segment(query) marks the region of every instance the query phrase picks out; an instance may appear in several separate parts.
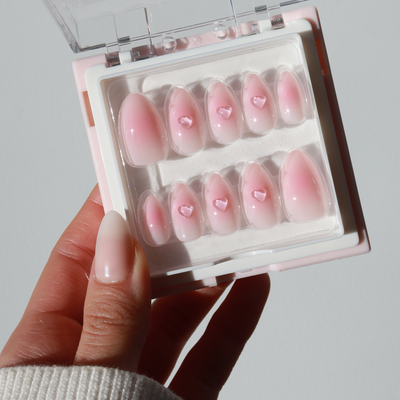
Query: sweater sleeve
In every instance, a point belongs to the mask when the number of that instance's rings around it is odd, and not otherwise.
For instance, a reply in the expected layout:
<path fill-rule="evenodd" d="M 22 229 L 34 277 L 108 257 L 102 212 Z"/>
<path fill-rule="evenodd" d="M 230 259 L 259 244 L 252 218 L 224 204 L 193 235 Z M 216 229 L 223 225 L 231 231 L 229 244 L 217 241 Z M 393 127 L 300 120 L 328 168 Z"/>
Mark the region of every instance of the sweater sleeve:
<path fill-rule="evenodd" d="M 73 366 L 69 367 L 55 366 L 21 366 L 0 369 L 0 400 L 7 400 L 21 399 L 28 400 L 157 400 L 182 400 L 158 382 L 144 376 L 111 368 L 84 366 Z"/>

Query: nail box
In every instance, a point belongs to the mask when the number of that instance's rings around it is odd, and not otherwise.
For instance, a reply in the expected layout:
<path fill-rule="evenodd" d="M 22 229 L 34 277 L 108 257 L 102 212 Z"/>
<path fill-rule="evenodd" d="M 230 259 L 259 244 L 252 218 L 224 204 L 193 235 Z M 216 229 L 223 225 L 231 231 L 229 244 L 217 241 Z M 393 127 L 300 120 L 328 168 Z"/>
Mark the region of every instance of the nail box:
<path fill-rule="evenodd" d="M 185 0 L 149 1 L 43 0 L 57 21 L 74 53 L 88 52 L 103 48 L 104 53 L 81 58 L 72 64 L 105 211 L 116 210 L 127 220 L 133 235 L 139 240 L 146 253 L 152 278 L 153 298 L 272 271 L 282 271 L 306 265 L 367 253 L 370 247 L 343 129 L 317 10 L 311 7 L 300 7 L 303 0 L 269 4 L 261 0 L 207 0 L 192 2 Z"/>

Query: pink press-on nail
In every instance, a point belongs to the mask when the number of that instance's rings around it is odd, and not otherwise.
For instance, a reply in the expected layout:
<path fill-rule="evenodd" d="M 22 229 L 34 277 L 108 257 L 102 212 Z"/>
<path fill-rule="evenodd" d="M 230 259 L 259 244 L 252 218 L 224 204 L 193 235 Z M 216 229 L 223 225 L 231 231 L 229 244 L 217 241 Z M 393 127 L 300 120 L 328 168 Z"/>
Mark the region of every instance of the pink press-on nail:
<path fill-rule="evenodd" d="M 171 231 L 169 222 L 165 210 L 160 201 L 157 197 L 151 194 L 146 197 L 143 206 L 143 222 L 142 233 L 147 243 L 153 246 L 160 246 L 165 244 L 169 239 Z"/>
<path fill-rule="evenodd" d="M 175 234 L 178 239 L 183 242 L 190 242 L 202 236 L 204 232 L 204 219 L 201 207 L 194 193 L 186 184 L 179 182 L 173 188 L 170 202 L 171 204 L 171 213 Z"/>
<path fill-rule="evenodd" d="M 166 113 L 169 129 L 172 147 L 178 154 L 185 155 L 192 155 L 202 150 L 205 146 L 207 139 L 206 124 L 196 100 L 190 92 L 184 88 L 180 87 L 173 87 L 168 97 Z"/>
<path fill-rule="evenodd" d="M 268 229 L 278 224 L 281 219 L 281 205 L 278 191 L 268 171 L 257 162 L 250 162 L 245 166 L 241 176 L 241 180 L 240 184 L 242 200 L 245 218 L 250 227 L 257 229 Z"/>
<path fill-rule="evenodd" d="M 282 195 L 288 219 L 292 222 L 297 223 L 302 223 L 320 219 L 327 215 L 330 205 L 329 197 L 326 183 L 318 167 L 312 159 L 300 150 L 294 150 L 289 153 L 284 162 L 281 174 Z"/>
<path fill-rule="evenodd" d="M 125 280 L 129 275 L 132 270 L 133 266 L 134 250 L 130 233 L 126 222 L 118 212 L 114 211 L 109 211 L 104 217 L 101 223 L 97 237 L 95 257 L 94 258 L 94 270 L 96 278 L 101 282 L 108 283 Z"/>
<path fill-rule="evenodd" d="M 224 177 L 218 173 L 214 172 L 207 179 L 204 188 L 204 196 L 206 207 L 206 212 L 211 231 L 217 235 L 223 236 L 235 233 L 240 228 L 240 216 L 239 205 L 237 200 L 230 185 Z"/>
<path fill-rule="evenodd" d="M 168 145 L 164 123 L 156 109 L 147 97 L 139 93 L 132 93 L 126 97 L 121 107 L 119 119 L 120 123 L 120 132 L 125 150 L 126 161 L 133 166 L 145 166 L 155 164 L 165 159 L 168 153 Z"/>
<path fill-rule="evenodd" d="M 245 117 L 250 131 L 256 134 L 265 134 L 272 130 L 276 126 L 277 118 L 277 112 L 274 100 L 271 91 L 261 77 L 254 73 L 250 73 L 245 78 L 243 86 L 243 101 Z"/>
<path fill-rule="evenodd" d="M 219 80 L 216 80 L 211 83 L 206 96 L 206 100 L 210 130 L 213 139 L 220 144 L 230 144 L 240 139 L 243 133 L 243 119 L 239 104 L 235 94 L 229 87 Z"/>
<path fill-rule="evenodd" d="M 284 122 L 291 125 L 302 123 L 306 118 L 306 109 L 307 109 L 305 93 L 301 83 L 292 71 L 284 69 L 278 76 L 276 82 L 278 103 L 280 114 Z"/>

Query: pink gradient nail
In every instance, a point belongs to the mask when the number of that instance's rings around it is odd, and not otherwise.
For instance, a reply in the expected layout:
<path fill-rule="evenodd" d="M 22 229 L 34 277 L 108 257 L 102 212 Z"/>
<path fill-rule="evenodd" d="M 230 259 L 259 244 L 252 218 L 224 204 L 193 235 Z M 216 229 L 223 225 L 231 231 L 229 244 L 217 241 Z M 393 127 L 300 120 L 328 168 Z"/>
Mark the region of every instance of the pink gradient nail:
<path fill-rule="evenodd" d="M 223 176 L 218 173 L 213 173 L 208 178 L 204 187 L 204 196 L 206 207 L 206 213 L 211 231 L 216 234 L 222 236 L 233 234 L 240 228 L 240 216 L 239 205 L 237 200 L 230 185 Z"/>
<path fill-rule="evenodd" d="M 277 95 L 280 114 L 284 122 L 291 125 L 298 124 L 304 121 L 306 117 L 306 97 L 302 85 L 296 76 L 290 70 L 285 70 L 280 73 L 277 79 Z"/>
<path fill-rule="evenodd" d="M 243 119 L 239 104 L 235 94 L 230 88 L 221 81 L 217 80 L 212 83 L 208 90 L 207 99 L 207 109 L 211 135 L 216 142 L 223 144 L 230 144 L 240 139 L 243 133 Z"/>
<path fill-rule="evenodd" d="M 120 123 L 120 132 L 125 149 L 125 154 L 126 160 L 130 165 L 137 166 L 143 166 L 155 164 L 165 159 L 168 153 L 168 145 L 165 128 L 164 124 L 157 110 L 147 97 L 139 93 L 132 93 L 126 97 L 121 107 L 119 119 Z"/>
<path fill-rule="evenodd" d="M 146 199 L 143 206 L 144 220 L 144 225 L 147 242 L 154 246 L 160 246 L 164 244 L 168 241 L 171 232 L 170 228 L 170 224 L 167 218 L 164 208 L 159 200 L 153 195 L 149 195 Z"/>
<path fill-rule="evenodd" d="M 256 162 L 250 162 L 245 168 L 242 174 L 240 183 L 242 200 L 245 218 L 250 227 L 257 229 L 268 229 L 278 224 L 281 219 L 281 205 L 278 191 L 269 173 L 266 169 Z"/>
<path fill-rule="evenodd" d="M 175 234 L 178 239 L 183 242 L 190 242 L 202 236 L 204 232 L 204 219 L 201 207 L 193 191 L 184 183 L 177 183 L 173 189 L 171 197 L 171 213 Z"/>
<path fill-rule="evenodd" d="M 133 268 L 133 260 L 134 256 L 132 239 L 126 222 L 118 212 L 114 211 L 109 211 L 104 217 L 101 223 L 97 238 L 95 255 L 94 260 L 94 270 L 96 279 L 104 283 L 109 283 L 126 280 Z"/>
<path fill-rule="evenodd" d="M 271 91 L 262 79 L 256 74 L 252 73 L 247 75 L 244 81 L 243 88 L 243 103 L 245 116 L 248 127 L 253 133 L 258 134 L 268 133 L 270 131 L 276 126 L 277 118 L 277 112 L 274 100 Z"/>
<path fill-rule="evenodd" d="M 192 155 L 202 150 L 205 146 L 207 138 L 206 125 L 203 117 L 195 98 L 184 88 L 177 87 L 172 89 L 172 93 L 169 98 L 166 115 L 167 115 L 172 148 L 179 154 L 184 155 Z"/>
<path fill-rule="evenodd" d="M 291 222 L 298 223 L 308 222 L 322 218 L 328 214 L 330 205 L 328 192 L 325 180 L 315 162 L 308 156 L 304 153 L 298 150 L 294 150 L 289 153 L 284 162 L 281 174 L 281 180 L 283 200 L 288 218 Z"/>

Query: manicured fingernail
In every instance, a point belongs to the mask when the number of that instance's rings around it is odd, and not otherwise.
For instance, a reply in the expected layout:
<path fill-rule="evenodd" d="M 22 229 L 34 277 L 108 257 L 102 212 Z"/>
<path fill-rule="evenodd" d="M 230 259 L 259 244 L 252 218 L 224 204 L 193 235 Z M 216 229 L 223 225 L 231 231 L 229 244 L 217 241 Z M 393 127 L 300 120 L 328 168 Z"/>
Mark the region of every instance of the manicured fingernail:
<path fill-rule="evenodd" d="M 120 116 L 120 132 L 125 149 L 126 160 L 130 165 L 137 166 L 145 166 L 155 164 L 166 159 L 168 152 L 168 145 L 164 123 L 156 109 L 147 97 L 139 93 L 132 93 L 126 97 L 121 107 Z"/>
<path fill-rule="evenodd" d="M 160 201 L 153 195 L 149 195 L 146 199 L 143 206 L 145 229 L 146 237 L 152 246 L 160 246 L 166 243 L 170 236 L 170 223 L 167 218 L 165 210 Z"/>
<path fill-rule="evenodd" d="M 279 223 L 281 219 L 281 205 L 278 191 L 269 173 L 266 169 L 256 162 L 250 162 L 244 169 L 241 179 L 241 192 L 245 218 L 250 227 L 257 229 L 267 229 L 272 227 Z"/>
<path fill-rule="evenodd" d="M 204 197 L 206 205 L 206 211 L 211 231 L 216 234 L 222 236 L 233 234 L 240 228 L 240 218 L 239 205 L 230 185 L 223 176 L 217 173 L 213 173 L 208 178 L 205 184 L 204 191 Z"/>
<path fill-rule="evenodd" d="M 204 219 L 201 207 L 193 191 L 184 183 L 179 183 L 174 186 L 171 197 L 171 213 L 175 234 L 178 239 L 183 242 L 189 242 L 199 238 L 204 232 Z"/>
<path fill-rule="evenodd" d="M 121 281 L 125 280 L 129 275 L 132 269 L 134 252 L 131 235 L 128 229 L 127 224 L 120 214 L 115 211 L 110 211 L 104 217 L 100 226 L 97 238 L 94 262 L 95 274 L 97 280 L 106 283 Z"/>
<path fill-rule="evenodd" d="M 277 82 L 277 95 L 280 114 L 285 123 L 290 124 L 298 124 L 304 121 L 306 117 L 306 100 L 304 91 L 301 84 L 296 76 L 288 70 L 285 70 L 279 74 Z"/>
<path fill-rule="evenodd" d="M 313 160 L 309 156 L 298 150 L 289 153 L 284 162 L 281 175 L 282 194 L 285 207 L 288 218 L 291 222 L 298 223 L 303 223 L 319 219 L 327 215 L 330 206 L 327 187 L 325 181 L 319 169 Z"/>
<path fill-rule="evenodd" d="M 216 142 L 223 144 L 230 144 L 240 139 L 243 133 L 243 119 L 238 101 L 235 95 L 231 89 L 221 81 L 218 80 L 213 82 L 208 90 L 207 99 L 207 108 L 211 135 Z"/>
<path fill-rule="evenodd" d="M 206 127 L 205 121 L 200 110 L 196 100 L 190 92 L 183 88 L 178 87 L 172 89 L 172 94 L 169 99 L 169 103 L 167 107 L 168 122 L 172 147 L 178 154 L 185 155 L 192 155 L 202 150 L 205 146 L 207 138 Z"/>
<path fill-rule="evenodd" d="M 253 133 L 260 134 L 267 133 L 275 127 L 277 120 L 277 113 L 275 103 L 271 92 L 263 80 L 256 74 L 252 73 L 247 76 L 244 82 L 243 89 L 243 102 L 246 121 L 249 128 Z"/>

